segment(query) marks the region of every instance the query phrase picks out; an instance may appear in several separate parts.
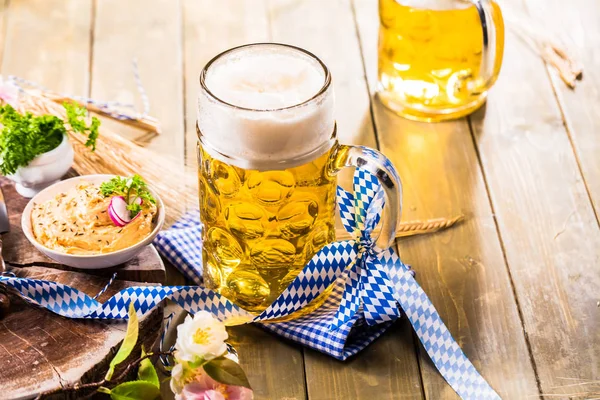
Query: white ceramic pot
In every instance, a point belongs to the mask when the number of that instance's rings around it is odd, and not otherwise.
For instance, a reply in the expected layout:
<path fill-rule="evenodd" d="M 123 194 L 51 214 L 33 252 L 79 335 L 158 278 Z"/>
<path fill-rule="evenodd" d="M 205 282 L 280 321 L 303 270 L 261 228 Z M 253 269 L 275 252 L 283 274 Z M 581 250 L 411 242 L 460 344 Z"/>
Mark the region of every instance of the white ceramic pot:
<path fill-rule="evenodd" d="M 7 176 L 16 183 L 16 189 L 18 193 L 27 198 L 31 198 L 45 188 L 57 182 L 66 174 L 73 164 L 74 158 L 74 152 L 66 134 L 59 146 L 52 150 L 36 157 L 25 167 L 21 167 L 12 175 Z"/>

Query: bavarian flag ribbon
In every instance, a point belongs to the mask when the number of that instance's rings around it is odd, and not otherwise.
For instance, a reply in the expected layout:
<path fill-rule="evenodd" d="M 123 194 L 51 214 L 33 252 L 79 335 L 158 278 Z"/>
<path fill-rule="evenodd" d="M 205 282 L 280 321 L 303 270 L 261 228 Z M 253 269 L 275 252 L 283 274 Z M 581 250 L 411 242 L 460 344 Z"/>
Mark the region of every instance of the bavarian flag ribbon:
<path fill-rule="evenodd" d="M 380 219 L 384 203 L 384 194 L 376 177 L 360 167 L 355 171 L 353 194 L 338 187 L 338 208 L 343 225 L 353 239 L 330 243 L 316 253 L 285 291 L 265 310 L 257 316 L 247 312 L 216 292 L 201 286 L 133 286 L 119 291 L 103 303 L 74 288 L 56 282 L 18 277 L 8 274 L 0 276 L 0 282 L 13 288 L 27 301 L 67 318 L 98 319 L 127 319 L 128 306 L 132 301 L 139 315 L 143 315 L 157 306 L 166 299 L 171 299 L 189 312 L 208 311 L 222 321 L 265 322 L 287 316 L 301 309 L 333 285 L 334 290 L 322 307 L 309 315 L 290 322 L 264 324 L 265 328 L 343 360 L 361 350 L 382 333 L 390 323 L 405 314 L 435 366 L 450 385 L 463 399 L 500 399 L 498 395 L 476 370 L 455 341 L 427 296 L 415 280 L 413 272 L 400 259 L 393 249 L 378 249 L 370 236 Z M 196 217 L 181 222 L 177 227 L 184 236 L 177 236 L 175 230 L 162 232 L 155 242 L 160 252 L 190 278 L 199 284 L 201 275 L 201 227 Z M 343 348 L 354 326 L 359 326 L 367 333 L 348 349 Z"/>

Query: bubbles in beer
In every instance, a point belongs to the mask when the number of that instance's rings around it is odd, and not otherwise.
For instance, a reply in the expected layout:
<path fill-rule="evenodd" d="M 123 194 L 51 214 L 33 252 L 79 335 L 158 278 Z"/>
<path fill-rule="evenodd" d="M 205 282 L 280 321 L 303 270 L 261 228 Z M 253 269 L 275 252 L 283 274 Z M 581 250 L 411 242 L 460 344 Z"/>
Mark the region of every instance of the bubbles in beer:
<path fill-rule="evenodd" d="M 236 194 L 240 188 L 241 185 L 240 180 L 234 168 L 218 160 L 212 160 L 210 163 L 210 181 L 214 187 L 217 194 L 221 194 L 226 197 L 230 197 Z"/>
<path fill-rule="evenodd" d="M 293 263 L 296 253 L 296 247 L 291 243 L 283 239 L 266 239 L 257 243 L 251 247 L 250 256 L 253 264 L 258 268 L 281 268 L 289 266 Z"/>
<path fill-rule="evenodd" d="M 221 170 L 233 171 L 239 179 L 240 186 L 235 194 L 218 193 L 206 183 L 215 176 L 213 165 L 220 165 L 210 155 L 201 149 L 200 158 L 211 162 L 199 162 L 201 219 L 205 223 L 204 238 L 204 254 L 205 282 L 208 287 L 214 289 L 246 309 L 257 313 L 265 309 L 289 285 L 310 259 L 322 246 L 334 240 L 335 179 L 324 171 L 328 168 L 331 151 L 304 165 L 281 171 L 242 170 L 236 167 Z"/>
<path fill-rule="evenodd" d="M 208 232 L 207 236 L 208 240 L 205 246 L 214 249 L 213 255 L 219 263 L 231 268 L 237 267 L 240 263 L 243 254 L 243 250 L 235 238 L 225 230 L 217 227 L 212 227 Z"/>
<path fill-rule="evenodd" d="M 428 120 L 440 120 L 453 118 L 470 113 L 481 104 L 490 84 L 480 73 L 483 50 L 483 33 L 478 10 L 471 2 L 447 0 L 380 0 L 379 71 L 378 97 L 390 108 L 409 118 Z M 503 27 L 500 10 L 496 2 L 492 2 L 493 18 L 497 39 L 493 81 L 499 72 L 503 51 Z"/>
<path fill-rule="evenodd" d="M 263 236 L 265 229 L 265 225 L 266 215 L 263 209 L 257 205 L 247 202 L 242 202 L 229 205 L 225 211 L 224 215 L 228 228 L 233 234 L 241 239 L 256 239 Z"/>
<path fill-rule="evenodd" d="M 280 226 L 280 230 L 284 238 L 289 239 L 297 237 L 302 235 L 306 235 L 311 229 L 318 214 L 318 204 L 316 200 L 306 196 L 299 195 L 291 198 L 289 202 L 280 208 L 277 215 L 277 220 Z"/>
<path fill-rule="evenodd" d="M 234 271 L 227 277 L 227 282 L 228 291 L 232 297 L 233 295 L 236 302 L 243 307 L 248 308 L 254 308 L 264 303 L 268 298 L 270 294 L 270 289 L 267 283 L 256 270 L 250 269 L 239 269 Z"/>
<path fill-rule="evenodd" d="M 215 222 L 218 215 L 220 211 L 220 204 L 217 197 L 207 185 L 204 180 L 200 179 L 199 181 L 200 207 L 207 210 L 206 215 L 206 222 Z"/>
<path fill-rule="evenodd" d="M 275 205 L 280 203 L 288 197 L 290 196 L 294 189 L 295 181 L 294 177 L 289 171 L 269 171 L 265 172 L 256 172 L 250 175 L 247 185 L 254 199 L 255 199 L 260 203 L 266 205 Z"/>

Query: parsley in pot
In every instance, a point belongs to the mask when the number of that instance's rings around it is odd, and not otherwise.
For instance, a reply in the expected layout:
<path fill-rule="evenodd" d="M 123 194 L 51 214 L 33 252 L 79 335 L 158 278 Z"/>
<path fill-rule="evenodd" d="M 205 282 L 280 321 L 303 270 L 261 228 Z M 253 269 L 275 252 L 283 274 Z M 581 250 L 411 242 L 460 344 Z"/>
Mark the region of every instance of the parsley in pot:
<path fill-rule="evenodd" d="M 26 167 L 33 159 L 58 147 L 67 133 L 66 122 L 73 131 L 87 135 L 88 139 L 85 145 L 94 151 L 100 123 L 97 117 L 92 117 L 91 124 L 87 125 L 85 119 L 87 112 L 83 107 L 75 103 L 63 103 L 67 116 L 66 121 L 52 115 L 35 116 L 29 112 L 22 114 L 9 105 L 0 106 L 0 174 L 5 175 L 12 175 L 21 167 Z"/>

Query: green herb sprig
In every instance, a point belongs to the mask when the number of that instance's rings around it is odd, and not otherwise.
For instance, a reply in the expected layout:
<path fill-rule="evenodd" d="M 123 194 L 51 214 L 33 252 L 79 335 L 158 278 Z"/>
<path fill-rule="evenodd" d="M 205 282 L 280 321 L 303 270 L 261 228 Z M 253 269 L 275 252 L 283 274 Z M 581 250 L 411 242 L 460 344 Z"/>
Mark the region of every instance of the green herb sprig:
<path fill-rule="evenodd" d="M 136 201 L 139 197 L 144 202 L 148 202 L 153 204 L 157 203 L 155 199 L 148 189 L 146 182 L 137 174 L 129 178 L 115 177 L 108 181 L 101 184 L 100 189 L 101 192 L 104 197 L 119 195 L 124 197 L 127 203 L 127 210 L 129 210 L 131 218 L 135 217 L 142 209 L 141 205 L 136 203 Z"/>
<path fill-rule="evenodd" d="M 11 106 L 7 104 L 0 107 L 0 123 L 1 127 L 0 134 L 0 174 L 5 175 L 14 174 L 18 168 L 27 166 L 37 156 L 50 151 L 59 146 L 67 132 L 65 122 L 69 124 L 74 131 L 89 135 L 85 145 L 93 151 L 95 150 L 100 122 L 97 117 L 93 117 L 89 126 L 84 122 L 87 111 L 76 103 L 63 103 L 67 114 L 66 121 L 52 115 L 35 116 L 29 112 L 22 114 L 18 112 Z"/>
<path fill-rule="evenodd" d="M 65 102 L 63 105 L 67 114 L 67 121 L 73 131 L 84 134 L 88 136 L 85 146 L 90 147 L 92 152 L 96 150 L 96 143 L 99 133 L 98 129 L 100 125 L 100 120 L 96 117 L 91 117 L 91 124 L 88 126 L 86 122 L 86 118 L 88 113 L 85 108 L 74 102 Z"/>

